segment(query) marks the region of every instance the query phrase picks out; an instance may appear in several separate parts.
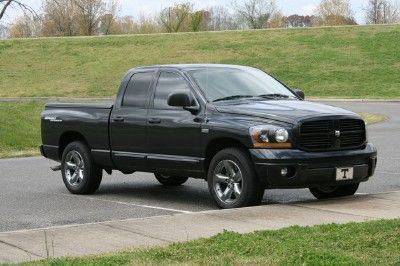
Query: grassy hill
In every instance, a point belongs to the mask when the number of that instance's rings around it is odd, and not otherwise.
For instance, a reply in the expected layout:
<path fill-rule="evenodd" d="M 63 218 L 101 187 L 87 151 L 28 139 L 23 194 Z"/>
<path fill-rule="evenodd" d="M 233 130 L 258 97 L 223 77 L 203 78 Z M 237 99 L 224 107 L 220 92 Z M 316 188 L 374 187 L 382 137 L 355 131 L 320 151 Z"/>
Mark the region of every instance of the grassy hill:
<path fill-rule="evenodd" d="M 256 31 L 143 35 L 95 37 L 33 39 L 0 41 L 0 97 L 34 96 L 90 97 L 113 96 L 117 89 L 120 79 L 129 68 L 144 65 L 178 63 L 217 63 L 240 64 L 258 67 L 275 75 L 290 86 L 302 88 L 308 96 L 322 96 L 364 98 L 400 98 L 400 25 L 390 26 L 363 26 L 328 28 L 262 30 Z"/>

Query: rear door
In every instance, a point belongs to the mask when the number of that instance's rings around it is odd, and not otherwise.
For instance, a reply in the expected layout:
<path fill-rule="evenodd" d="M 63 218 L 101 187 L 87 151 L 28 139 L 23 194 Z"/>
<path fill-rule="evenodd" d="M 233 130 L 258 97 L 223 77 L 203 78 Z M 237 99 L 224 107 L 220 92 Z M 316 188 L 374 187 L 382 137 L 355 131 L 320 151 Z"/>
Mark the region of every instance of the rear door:
<path fill-rule="evenodd" d="M 148 158 L 149 165 L 155 169 L 166 170 L 173 170 L 200 171 L 202 160 L 201 156 L 202 148 L 200 144 L 200 130 L 202 119 L 202 112 L 192 113 L 180 107 L 172 107 L 167 104 L 167 99 L 170 94 L 174 92 L 185 92 L 192 96 L 195 101 L 194 94 L 190 85 L 184 77 L 178 72 L 171 70 L 164 70 L 159 73 L 159 77 L 156 83 L 152 99 L 151 110 L 149 108 L 147 133 L 148 137 L 148 149 L 149 153 Z"/>
<path fill-rule="evenodd" d="M 110 121 L 110 141 L 112 149 L 112 157 L 118 169 L 127 171 L 144 169 L 146 166 L 146 154 L 147 150 L 146 143 L 146 127 L 150 92 L 156 72 L 154 69 L 150 71 L 137 72 L 132 75 L 119 102 L 117 102 L 113 110 Z"/>

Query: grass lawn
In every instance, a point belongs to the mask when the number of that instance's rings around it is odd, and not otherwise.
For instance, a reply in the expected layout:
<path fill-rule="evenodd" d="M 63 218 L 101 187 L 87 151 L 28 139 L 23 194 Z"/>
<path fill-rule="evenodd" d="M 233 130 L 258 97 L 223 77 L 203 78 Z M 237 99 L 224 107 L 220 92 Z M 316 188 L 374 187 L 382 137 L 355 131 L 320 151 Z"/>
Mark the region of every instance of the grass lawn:
<path fill-rule="evenodd" d="M 230 232 L 226 232 L 210 238 L 156 248 L 136 250 L 94 257 L 74 258 L 67 258 L 30 263 L 27 265 L 149 265 L 159 264 L 208 265 L 239 265 L 243 264 L 252 265 L 400 265 L 400 220 L 391 220 L 389 221 L 378 221 L 340 225 L 324 225 L 312 227 L 292 227 L 276 231 L 263 231 L 242 235 Z"/>
<path fill-rule="evenodd" d="M 177 63 L 220 63 L 248 65 L 258 67 L 275 75 L 290 86 L 302 88 L 308 96 L 320 97 L 325 96 L 345 98 L 400 98 L 400 70 L 400 25 L 388 25 L 384 26 L 363 26 L 297 29 L 279 29 L 252 31 L 218 32 L 118 36 L 34 39 L 22 40 L 0 40 L 0 97 L 35 96 L 85 97 L 92 96 L 114 96 L 116 92 L 121 78 L 129 68 L 145 65 Z"/>
<path fill-rule="evenodd" d="M 41 143 L 40 132 L 40 114 L 44 107 L 44 102 L 36 101 L 31 102 L 12 102 L 8 103 L 0 102 L 0 158 L 18 157 L 27 156 L 38 155 L 39 153 L 38 147 Z M 384 121 L 386 117 L 376 114 L 362 113 L 363 118 L 370 124 Z"/>
<path fill-rule="evenodd" d="M 41 142 L 40 135 L 40 114 L 44 107 L 44 103 L 40 102 L 29 102 L 27 103 L 0 103 L 0 158 L 9 157 L 16 157 L 32 155 L 36 155 L 39 153 L 38 146 Z"/>

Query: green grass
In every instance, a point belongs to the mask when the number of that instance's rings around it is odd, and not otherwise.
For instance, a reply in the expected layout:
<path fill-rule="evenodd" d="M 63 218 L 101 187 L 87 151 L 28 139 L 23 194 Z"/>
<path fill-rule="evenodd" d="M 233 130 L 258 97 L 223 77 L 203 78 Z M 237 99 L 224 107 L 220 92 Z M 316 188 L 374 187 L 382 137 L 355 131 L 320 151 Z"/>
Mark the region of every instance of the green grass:
<path fill-rule="evenodd" d="M 0 102 L 0 158 L 18 157 L 27 156 L 39 155 L 38 147 L 41 143 L 40 132 L 40 114 L 44 107 L 44 103 L 39 101 L 33 101 L 31 102 L 9 102 L 11 103 Z M 365 120 L 370 124 L 384 121 L 385 117 L 381 115 L 365 113 L 361 114 Z"/>
<path fill-rule="evenodd" d="M 32 155 L 38 155 L 38 147 L 41 142 L 40 137 L 40 114 L 43 109 L 43 102 L 29 102 L 27 103 L 0 103 L 0 158 L 9 157 L 16 157 Z"/>
<path fill-rule="evenodd" d="M 400 265 L 400 220 L 392 220 L 390 221 L 376 221 L 356 224 L 356 223 L 341 225 L 323 225 L 312 227 L 292 227 L 276 231 L 262 231 L 244 235 L 228 232 L 210 238 L 183 243 L 175 244 L 164 247 L 129 251 L 94 257 L 74 258 L 67 258 L 30 263 L 27 265 L 127 265 L 158 264 L 165 265 L 170 264 L 199 265 L 240 265 L 244 264 L 251 265 Z"/>
<path fill-rule="evenodd" d="M 33 96 L 60 96 L 69 97 L 114 96 L 116 92 L 121 78 L 129 68 L 145 65 L 177 63 L 223 63 L 248 65 L 258 67 L 275 75 L 292 87 L 300 87 L 305 91 L 307 96 L 319 97 L 324 96 L 346 98 L 400 98 L 400 51 L 400 25 L 389 25 L 387 26 L 364 26 L 298 29 L 279 29 L 252 31 L 191 33 L 119 36 L 10 40 L 0 41 L 0 97 Z"/>

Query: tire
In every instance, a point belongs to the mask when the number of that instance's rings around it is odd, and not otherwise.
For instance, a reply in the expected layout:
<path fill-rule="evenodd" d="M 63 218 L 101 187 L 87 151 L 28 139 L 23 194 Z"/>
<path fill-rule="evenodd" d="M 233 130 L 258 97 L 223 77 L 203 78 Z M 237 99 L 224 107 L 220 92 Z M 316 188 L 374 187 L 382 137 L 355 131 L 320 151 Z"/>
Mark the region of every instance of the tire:
<path fill-rule="evenodd" d="M 76 194 L 85 195 L 92 194 L 99 188 L 102 178 L 102 169 L 95 165 L 91 156 L 89 149 L 85 143 L 78 141 L 68 144 L 64 150 L 62 157 L 62 163 L 61 168 L 62 176 L 64 183 L 66 187 L 72 194 Z"/>
<path fill-rule="evenodd" d="M 340 186 L 332 187 L 309 188 L 310 191 L 313 195 L 315 197 L 318 199 L 324 199 L 335 198 L 340 197 L 351 196 L 355 194 L 359 187 L 359 183 L 355 184 L 345 185 Z"/>
<path fill-rule="evenodd" d="M 170 176 L 165 175 L 156 173 L 154 174 L 156 178 L 162 185 L 169 186 L 178 186 L 183 184 L 189 179 L 188 177 Z"/>
<path fill-rule="evenodd" d="M 237 208 L 258 205 L 261 203 L 265 188 L 261 183 L 257 177 L 251 160 L 248 154 L 243 150 L 236 148 L 228 148 L 217 153 L 211 161 L 208 172 L 208 182 L 209 190 L 214 200 L 219 207 L 225 209 Z"/>

